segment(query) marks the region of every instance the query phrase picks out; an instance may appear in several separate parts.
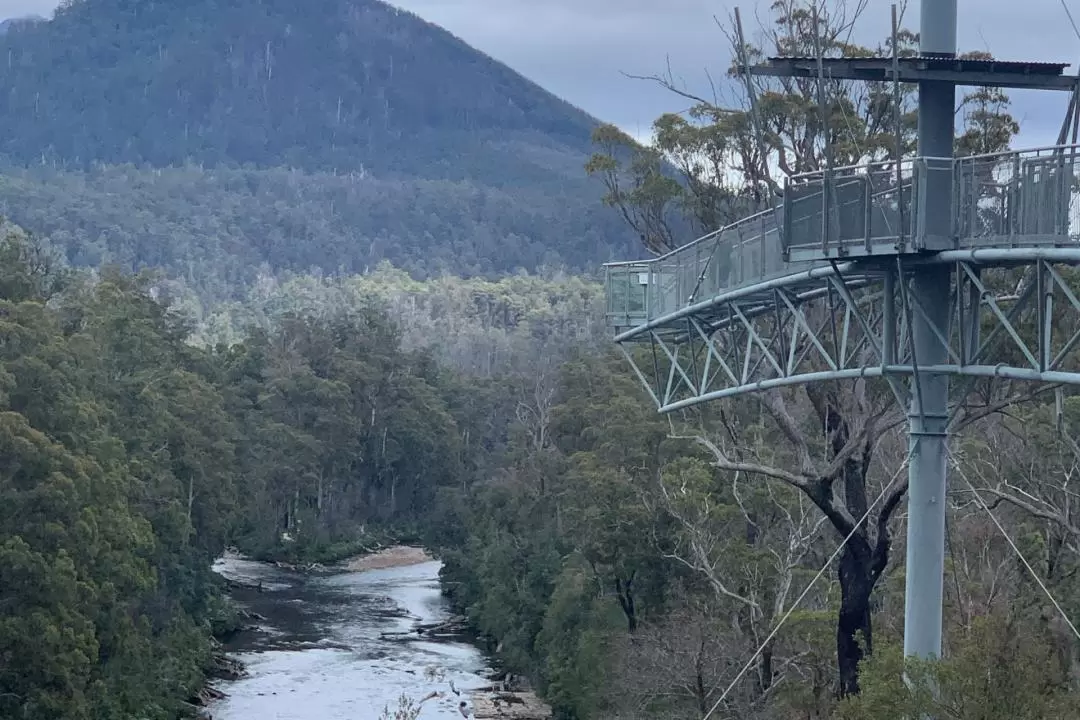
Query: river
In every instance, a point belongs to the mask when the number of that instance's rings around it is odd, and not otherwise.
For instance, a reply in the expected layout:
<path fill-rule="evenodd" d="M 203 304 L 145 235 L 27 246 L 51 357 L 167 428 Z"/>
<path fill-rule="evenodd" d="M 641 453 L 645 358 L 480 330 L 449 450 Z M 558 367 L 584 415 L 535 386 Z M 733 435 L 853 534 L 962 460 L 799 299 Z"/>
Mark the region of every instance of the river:
<path fill-rule="evenodd" d="M 489 684 L 484 675 L 491 670 L 481 652 L 465 642 L 384 639 L 382 634 L 408 631 L 418 623 L 433 623 L 449 618 L 449 607 L 439 591 L 437 562 L 363 571 L 305 575 L 288 572 L 273 566 L 236 558 L 225 558 L 214 565 L 223 576 L 262 585 L 262 591 L 235 591 L 234 598 L 246 609 L 267 619 L 254 630 L 243 631 L 225 646 L 231 655 L 245 664 L 249 676 L 236 681 L 215 683 L 228 696 L 209 707 L 213 720 L 377 720 L 386 705 L 394 709 L 403 694 L 418 701 L 434 691 L 442 694 L 423 703 L 419 719 L 461 718 L 458 707 L 469 689 Z M 451 691 L 451 682 L 462 693 L 459 697 Z"/>

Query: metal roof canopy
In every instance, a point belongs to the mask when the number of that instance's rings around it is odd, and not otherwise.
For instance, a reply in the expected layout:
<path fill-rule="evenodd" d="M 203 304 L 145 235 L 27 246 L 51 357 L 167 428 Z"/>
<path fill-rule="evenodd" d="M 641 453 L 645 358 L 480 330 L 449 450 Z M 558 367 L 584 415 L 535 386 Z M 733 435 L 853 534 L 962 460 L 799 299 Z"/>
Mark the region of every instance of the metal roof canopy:
<path fill-rule="evenodd" d="M 951 82 L 957 85 L 1027 89 L 1042 89 L 1072 91 L 1078 87 L 1078 78 L 1062 75 L 1069 63 L 1049 63 L 967 59 L 925 56 L 894 58 L 888 57 L 838 58 L 822 58 L 823 74 L 827 79 L 893 82 L 894 62 L 899 66 L 899 82 L 942 81 Z M 764 64 L 749 68 L 751 74 L 763 76 L 809 78 L 818 78 L 818 59 L 806 57 L 772 57 Z"/>

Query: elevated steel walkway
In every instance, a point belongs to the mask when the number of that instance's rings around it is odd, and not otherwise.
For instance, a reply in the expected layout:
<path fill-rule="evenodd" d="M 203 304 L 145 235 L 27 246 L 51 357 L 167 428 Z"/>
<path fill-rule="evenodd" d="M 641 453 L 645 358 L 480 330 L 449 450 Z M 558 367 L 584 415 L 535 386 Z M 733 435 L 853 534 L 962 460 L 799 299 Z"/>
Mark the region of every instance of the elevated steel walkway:
<path fill-rule="evenodd" d="M 1080 204 L 1077 132 L 1080 128 L 1080 77 L 1064 78 L 1064 63 L 999 62 L 957 56 L 957 0 L 921 0 L 918 57 L 899 58 L 900 14 L 892 5 L 892 57 L 824 57 L 818 41 L 817 58 L 777 57 L 751 67 L 739 13 L 735 8 L 736 46 L 755 127 L 755 87 L 750 77 L 816 78 L 823 138 L 829 139 L 826 82 L 841 80 L 894 84 L 894 123 L 900 124 L 899 83 L 917 83 L 917 158 L 892 164 L 837 168 L 789 179 L 777 208 L 739 221 L 654 261 L 607 266 L 608 312 L 618 343 L 662 413 L 719 398 L 816 381 L 859 381 L 862 389 L 837 397 L 840 405 L 866 406 L 886 385 L 908 417 L 908 483 L 890 497 L 908 496 L 904 641 L 905 657 L 941 658 L 942 644 L 949 430 L 956 406 L 981 378 L 1080 385 L 1080 304 L 1068 266 L 1080 265 Z M 954 159 L 956 87 L 961 85 L 1070 91 L 1069 108 L 1055 147 Z M 827 493 L 843 472 L 831 467 L 813 483 Z M 865 504 L 848 500 L 846 510 L 856 516 Z M 867 508 L 844 543 L 860 528 L 872 510 Z M 837 509 L 832 498 L 818 505 L 827 514 Z M 764 156 L 768 153 L 759 126 L 754 128 Z M 840 633 L 838 648 L 853 640 Z M 720 706 L 732 683 L 707 715 Z"/>
<path fill-rule="evenodd" d="M 949 365 L 921 370 L 970 376 L 993 375 L 1051 381 L 1080 337 L 1068 322 L 1050 319 L 1055 297 L 1080 316 L 1080 302 L 1056 266 L 1080 264 L 1080 145 L 1065 145 L 954 159 L 924 158 L 840 168 L 789 178 L 777 207 L 741 220 L 653 260 L 606 264 L 607 318 L 620 344 L 651 343 L 654 362 L 634 365 L 661 411 L 759 389 L 820 379 L 912 375 L 919 363 L 911 354 L 909 329 L 913 315 L 925 312 L 905 289 L 913 269 L 928 264 L 948 264 L 954 271 L 950 336 L 938 338 L 952 359 Z M 923 221 L 935 198 L 927 197 L 926 186 L 952 187 L 950 236 L 929 235 Z M 984 267 L 1033 266 L 1013 298 L 996 297 L 984 284 Z M 987 363 L 988 342 L 1004 338 L 1012 343 L 1018 363 Z M 1028 310 L 1039 315 L 1037 324 L 1019 322 Z M 996 324 L 986 339 L 981 338 L 987 316 Z"/>

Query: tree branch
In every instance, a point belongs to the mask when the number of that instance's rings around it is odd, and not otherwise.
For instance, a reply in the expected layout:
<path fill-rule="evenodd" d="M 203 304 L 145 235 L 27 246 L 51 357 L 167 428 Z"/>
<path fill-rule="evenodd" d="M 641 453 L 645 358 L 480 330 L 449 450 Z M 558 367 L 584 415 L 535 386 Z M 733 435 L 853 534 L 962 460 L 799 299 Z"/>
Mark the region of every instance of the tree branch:
<path fill-rule="evenodd" d="M 635 80 L 653 82 L 659 85 L 665 89 L 679 96 L 692 101 L 706 107 L 711 111 L 723 114 L 738 114 L 740 111 L 718 107 L 715 103 L 688 91 L 678 88 L 670 77 L 658 75 L 639 75 L 621 72 L 624 77 Z"/>
<path fill-rule="evenodd" d="M 1008 396 L 972 410 L 965 407 L 962 417 L 955 424 L 953 430 L 959 431 L 976 422 L 1006 409 L 1014 405 L 1028 401 L 1033 400 L 1043 393 L 1055 390 L 1062 386 L 1059 384 L 1039 386 L 1027 392 Z"/>
<path fill-rule="evenodd" d="M 994 488 L 985 487 L 973 489 L 975 493 L 987 493 L 993 495 L 997 500 L 1011 504 L 1036 517 L 1056 524 L 1075 537 L 1080 539 L 1080 528 L 1069 523 L 1060 513 L 1039 507 L 1012 494 Z"/>
<path fill-rule="evenodd" d="M 877 537 L 871 560 L 871 572 L 874 582 L 883 573 L 888 564 L 891 547 L 891 536 L 888 526 L 891 517 L 908 491 L 909 481 L 907 477 L 899 482 L 888 494 L 878 515 L 877 522 Z"/>
<path fill-rule="evenodd" d="M 815 477 L 821 474 L 816 471 L 814 462 L 804 435 L 787 409 L 779 390 L 760 394 L 759 396 L 761 403 L 777 423 L 778 427 L 794 448 L 800 471 L 805 477 Z"/>
<path fill-rule="evenodd" d="M 691 440 L 706 448 L 714 457 L 713 465 L 720 469 L 735 472 L 743 472 L 773 478 L 787 483 L 809 494 L 813 491 L 808 477 L 795 474 L 785 470 L 761 464 L 731 460 L 719 446 L 708 438 L 701 434 L 687 435 L 681 435 L 671 434 L 671 439 Z"/>

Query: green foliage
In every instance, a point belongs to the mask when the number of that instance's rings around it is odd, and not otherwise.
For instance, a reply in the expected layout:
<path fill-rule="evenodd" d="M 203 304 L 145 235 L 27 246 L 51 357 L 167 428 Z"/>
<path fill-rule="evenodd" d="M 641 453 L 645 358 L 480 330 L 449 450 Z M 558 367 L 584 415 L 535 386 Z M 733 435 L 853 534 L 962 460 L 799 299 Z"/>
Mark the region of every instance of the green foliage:
<path fill-rule="evenodd" d="M 272 552 L 284 543 L 296 557 L 330 558 L 357 551 L 358 540 L 382 537 L 379 525 L 416 526 L 442 487 L 459 481 L 460 437 L 441 372 L 427 355 L 402 351 L 397 333 L 382 313 L 369 305 L 321 318 L 289 312 L 269 331 L 254 331 L 239 344 L 204 350 L 190 343 L 192 326 L 184 316 L 154 298 L 154 280 L 105 269 L 95 278 L 56 272 L 45 249 L 23 234 L 9 231 L 0 246 L 0 438 L 0 710 L 3 718 L 172 720 L 201 686 L 211 655 L 210 633 L 236 625 L 209 565 L 231 541 L 253 551 Z"/>
<path fill-rule="evenodd" d="M 302 556 L 325 558 L 337 552 L 330 547 L 338 541 L 357 540 L 355 528 L 366 523 L 416 519 L 430 504 L 438 486 L 456 482 L 459 435 L 439 386 L 439 373 L 428 356 L 401 352 L 395 330 L 371 308 L 322 319 L 287 313 L 274 333 L 256 332 L 248 341 L 223 353 L 228 407 L 243 425 L 245 441 L 238 449 L 238 462 L 244 482 L 242 493 L 248 499 L 240 517 L 237 537 L 242 546 L 259 553 L 275 547 L 284 535 Z"/>
<path fill-rule="evenodd" d="M 611 660 L 609 641 L 626 623 L 619 608 L 607 601 L 586 563 L 570 560 L 555 581 L 554 588 L 537 641 L 537 650 L 545 659 L 543 675 L 546 681 L 546 698 L 551 705 L 570 717 L 589 717 L 604 708 Z"/>
<path fill-rule="evenodd" d="M 646 512 L 633 482 L 642 480 L 665 438 L 662 421 L 644 404 L 634 380 L 619 370 L 620 361 L 609 356 L 581 355 L 565 363 L 557 374 L 509 375 L 504 381 L 519 410 L 507 422 L 511 432 L 496 442 L 498 469 L 489 475 L 482 464 L 472 485 L 443 495 L 440 528 L 461 527 L 465 532 L 440 531 L 445 585 L 451 598 L 492 641 L 509 668 L 535 677 L 560 717 L 588 717 L 608 704 L 609 642 L 660 613 L 664 604 L 665 562 L 652 551 L 652 517 Z M 491 400 L 504 402 L 505 395 L 493 394 Z"/>
<path fill-rule="evenodd" d="M 893 718 L 926 716 L 948 720 L 1061 720 L 1075 716 L 1075 695 L 1071 693 L 1067 667 L 1039 624 L 1028 619 L 989 616 L 977 620 L 972 628 L 958 640 L 952 656 L 937 662 L 904 661 L 900 648 L 896 644 L 882 649 L 866 664 L 862 677 L 863 690 L 860 697 L 846 699 L 837 710 L 838 720 L 884 720 Z"/>
<path fill-rule="evenodd" d="M 196 691 L 209 653 L 206 631 L 199 629 L 211 587 L 208 556 L 221 548 L 220 518 L 230 507 L 191 502 L 186 522 L 179 523 L 177 474 L 211 449 L 197 447 L 198 424 L 172 415 L 178 405 L 206 401 L 189 382 L 169 395 L 170 380 L 186 371 L 179 359 L 186 349 L 159 307 L 128 284 L 105 281 L 95 289 L 77 288 L 57 299 L 57 311 L 44 308 L 45 296 L 14 292 L 2 305 L 4 342 L 0 357 L 6 389 L 0 433 L 0 493 L 3 497 L 0 531 L 4 570 L 0 655 L 4 657 L 0 697 L 6 717 L 69 718 L 174 717 L 180 701 Z M 34 276 L 36 267 L 14 263 L 4 267 L 4 287 L 45 287 L 48 283 L 12 283 L 12 278 Z M 38 255 L 22 236 L 10 235 L 3 242 L 7 258 Z M 214 475 L 220 500 L 231 488 Z"/>
<path fill-rule="evenodd" d="M 684 195 L 678 182 L 667 173 L 662 150 L 640 145 L 627 134 L 611 124 L 605 124 L 594 130 L 592 138 L 598 149 L 585 165 L 586 172 L 601 179 L 607 191 L 603 199 L 605 205 L 618 209 L 623 218 L 637 233 L 646 249 L 657 255 L 669 252 L 679 245 L 675 236 L 676 229 L 673 225 L 673 202 Z"/>

